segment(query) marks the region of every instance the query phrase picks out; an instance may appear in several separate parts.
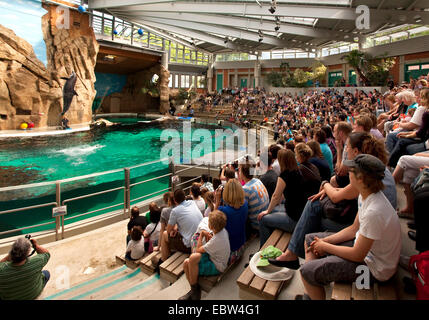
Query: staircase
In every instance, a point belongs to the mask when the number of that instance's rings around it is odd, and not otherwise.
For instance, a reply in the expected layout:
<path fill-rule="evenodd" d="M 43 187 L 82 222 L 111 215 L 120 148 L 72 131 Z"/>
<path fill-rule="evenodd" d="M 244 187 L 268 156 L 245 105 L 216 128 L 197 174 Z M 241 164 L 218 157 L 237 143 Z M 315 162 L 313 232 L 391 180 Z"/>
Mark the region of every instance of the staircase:
<path fill-rule="evenodd" d="M 149 276 L 142 272 L 139 268 L 135 269 L 131 269 L 126 266 L 121 266 L 108 273 L 93 279 L 84 282 L 65 290 L 49 296 L 38 298 L 45 300 L 139 300 L 152 299 L 152 296 L 169 286 L 167 282 L 159 278 L 159 275 L 156 274 Z"/>

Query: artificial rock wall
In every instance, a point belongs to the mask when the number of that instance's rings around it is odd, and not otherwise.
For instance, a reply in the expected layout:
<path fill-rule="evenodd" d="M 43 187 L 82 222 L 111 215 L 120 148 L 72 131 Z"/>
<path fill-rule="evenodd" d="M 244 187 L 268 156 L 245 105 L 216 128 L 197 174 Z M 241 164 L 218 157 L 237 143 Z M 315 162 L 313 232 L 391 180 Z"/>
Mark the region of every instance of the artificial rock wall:
<path fill-rule="evenodd" d="M 89 16 L 70 9 L 70 28 L 57 29 L 58 16 L 55 5 L 43 5 L 48 12 L 42 19 L 41 23 L 47 50 L 47 68 L 38 60 L 31 45 L 26 41 L 16 35 L 13 31 L 0 25 L 0 130 L 8 130 L 19 129 L 20 124 L 25 121 L 31 121 L 39 128 L 59 125 L 63 106 L 62 91 L 65 81 L 60 77 L 69 77 L 73 70 L 78 76 L 75 89 L 79 96 L 75 96 L 69 110 L 66 115 L 71 124 L 88 124 L 92 119 L 92 103 L 96 93 L 94 86 L 95 78 L 94 70 L 99 47 L 92 29 L 89 25 Z"/>

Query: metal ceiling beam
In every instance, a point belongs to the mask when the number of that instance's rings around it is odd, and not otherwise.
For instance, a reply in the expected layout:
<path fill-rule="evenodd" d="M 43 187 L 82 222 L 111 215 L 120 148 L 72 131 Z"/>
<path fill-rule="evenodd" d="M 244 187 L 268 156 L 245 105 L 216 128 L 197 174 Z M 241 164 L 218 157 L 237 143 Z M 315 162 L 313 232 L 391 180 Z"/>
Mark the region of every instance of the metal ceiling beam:
<path fill-rule="evenodd" d="M 224 37 L 230 37 L 258 42 L 260 38 L 257 32 L 252 32 L 239 29 L 221 27 L 212 25 L 208 25 L 195 22 L 183 21 L 179 21 L 170 19 L 147 17 L 144 18 L 145 23 L 150 25 L 154 22 L 161 26 L 162 24 L 184 28 L 191 30 L 196 30 L 204 32 L 212 33 L 220 35 Z M 263 39 L 259 42 L 276 46 L 277 47 L 290 46 L 292 43 L 285 41 L 281 40 L 276 37 L 270 36 L 264 33 Z M 312 46 L 306 45 L 310 48 Z"/>
<path fill-rule="evenodd" d="M 177 2 L 174 0 L 119 0 L 121 1 L 115 0 L 88 0 L 89 6 L 90 9 L 113 8 L 123 6 L 144 5 L 162 3 L 170 3 Z M 325 5 L 324 0 L 283 0 L 281 4 L 291 3 L 295 4 L 316 5 Z M 347 0 L 335 0 L 337 1 L 332 1 L 332 5 L 343 6 L 347 6 L 350 2 Z"/>
<path fill-rule="evenodd" d="M 118 3 L 114 10 L 124 10 L 128 12 L 138 13 L 143 12 L 179 12 L 225 14 L 239 15 L 274 16 L 281 16 L 307 18 L 319 18 L 334 19 L 355 20 L 357 16 L 353 8 L 343 7 L 331 7 L 292 5 L 277 3 L 277 7 L 274 15 L 269 12 L 270 4 L 263 4 L 262 7 L 255 3 L 249 2 L 244 3 L 236 2 L 192 2 L 184 1 L 168 3 L 161 3 L 129 6 L 119 5 L 122 1 L 120 0 L 111 0 Z M 90 9 L 103 9 L 107 7 L 90 7 Z"/>
<path fill-rule="evenodd" d="M 146 12 L 139 15 L 131 14 L 131 16 L 138 17 L 152 17 L 194 22 L 226 26 L 238 28 L 259 30 L 266 31 L 273 31 L 276 26 L 275 21 L 263 19 L 261 20 L 250 18 L 222 15 L 197 14 L 187 13 L 178 13 L 166 12 L 152 13 Z M 280 25 L 279 33 L 284 33 L 310 37 L 350 42 L 354 42 L 353 40 L 356 36 L 360 38 L 362 36 L 350 33 L 320 29 L 307 26 L 301 26 L 294 24 L 281 22 Z"/>
<path fill-rule="evenodd" d="M 244 16 L 248 15 L 259 16 L 279 16 L 309 18 L 319 18 L 339 20 L 355 20 L 359 15 L 356 13 L 354 8 L 344 7 L 339 7 L 292 5 L 277 3 L 275 14 L 271 14 L 268 10 L 270 5 L 262 5 L 262 7 L 255 3 L 225 2 L 220 3 L 212 2 L 190 2 L 186 1 L 127 6 L 118 6 L 123 0 L 110 0 L 117 3 L 115 10 L 117 12 L 139 14 L 143 12 L 179 12 L 211 14 L 238 15 Z M 410 23 L 415 23 L 415 17 L 419 15 L 422 19 L 422 24 L 429 24 L 429 12 L 425 11 L 418 12 L 414 11 L 396 10 L 380 10 L 370 9 L 371 17 L 371 21 L 383 22 Z M 93 8 L 92 9 L 102 9 L 106 7 Z"/>
<path fill-rule="evenodd" d="M 137 20 L 130 19 L 126 16 L 118 16 L 122 19 L 125 19 L 134 23 L 148 25 L 155 28 L 169 32 L 175 34 L 181 35 L 185 35 L 192 38 L 214 44 L 234 50 L 240 50 L 240 48 L 235 45 L 231 42 L 224 43 L 224 39 L 210 35 L 204 32 L 194 31 L 178 27 L 165 25 L 161 23 L 157 23 L 151 22 L 149 23 Z"/>

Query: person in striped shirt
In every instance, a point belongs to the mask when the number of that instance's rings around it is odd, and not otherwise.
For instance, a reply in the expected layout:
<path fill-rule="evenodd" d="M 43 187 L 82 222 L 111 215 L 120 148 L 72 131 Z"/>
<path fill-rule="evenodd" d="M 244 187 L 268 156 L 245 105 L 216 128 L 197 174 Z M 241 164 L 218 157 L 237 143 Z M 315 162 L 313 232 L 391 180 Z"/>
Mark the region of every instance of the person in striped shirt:
<path fill-rule="evenodd" d="M 48 262 L 50 258 L 50 254 L 48 250 L 38 245 L 35 239 L 29 240 L 25 238 L 19 238 L 14 243 L 8 255 L 0 261 L 0 300 L 32 300 L 37 298 L 43 290 L 50 277 L 50 273 L 46 270 L 41 271 Z M 37 255 L 30 258 L 30 252 L 32 245 Z"/>
<path fill-rule="evenodd" d="M 270 202 L 269 195 L 263 183 L 258 179 L 253 177 L 253 171 L 255 167 L 254 163 L 247 162 L 239 166 L 239 178 L 245 182 L 243 189 L 245 193 L 245 197 L 248 204 L 248 212 L 247 235 L 248 239 L 250 235 L 256 231 L 259 231 L 259 223 L 257 218 L 260 213 L 268 208 Z"/>

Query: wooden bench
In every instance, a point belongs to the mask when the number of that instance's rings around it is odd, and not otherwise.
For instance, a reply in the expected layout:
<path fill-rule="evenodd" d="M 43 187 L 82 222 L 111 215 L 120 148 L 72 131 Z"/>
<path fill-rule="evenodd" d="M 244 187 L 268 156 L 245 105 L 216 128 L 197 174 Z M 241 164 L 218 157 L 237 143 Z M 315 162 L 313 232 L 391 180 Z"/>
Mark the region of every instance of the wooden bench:
<path fill-rule="evenodd" d="M 217 283 L 219 283 L 227 272 L 240 262 L 241 258 L 239 258 L 233 263 L 227 266 L 227 267 L 224 271 L 224 272 L 216 276 L 199 276 L 199 284 L 203 291 L 209 292 Z"/>
<path fill-rule="evenodd" d="M 144 255 L 141 259 L 133 261 L 131 260 L 125 259 L 125 254 L 124 254 L 120 256 L 116 256 L 116 262 L 119 264 L 124 264 L 128 267 L 132 269 L 138 268 L 140 264 L 141 260 L 142 260 L 146 257 Z"/>
<path fill-rule="evenodd" d="M 372 285 L 370 289 L 357 289 L 355 283 L 334 283 L 331 298 L 333 300 L 396 300 L 398 299 L 396 290 L 394 285 L 390 281 L 387 283 L 376 283 Z"/>
<path fill-rule="evenodd" d="M 251 270 L 249 265 L 243 272 L 237 280 L 240 292 L 244 291 L 265 299 L 269 299 L 273 300 L 277 298 L 285 282 L 286 281 L 269 281 L 256 276 Z M 290 239 L 291 234 L 277 229 L 271 234 L 271 235 L 261 249 L 262 250 L 271 245 L 272 245 L 284 252 L 286 249 Z"/>
<path fill-rule="evenodd" d="M 153 257 L 154 258 L 158 261 L 161 257 L 161 252 L 159 251 L 155 251 L 153 252 L 142 259 L 141 259 L 139 264 L 142 271 L 148 275 L 152 275 L 155 271 L 156 265 L 155 266 L 152 262 Z"/>
<path fill-rule="evenodd" d="M 178 280 L 178 279 L 184 272 L 183 265 L 183 261 L 190 256 L 187 254 L 180 252 L 175 252 L 165 261 L 160 265 L 160 277 L 165 280 L 171 283 L 173 283 Z"/>

